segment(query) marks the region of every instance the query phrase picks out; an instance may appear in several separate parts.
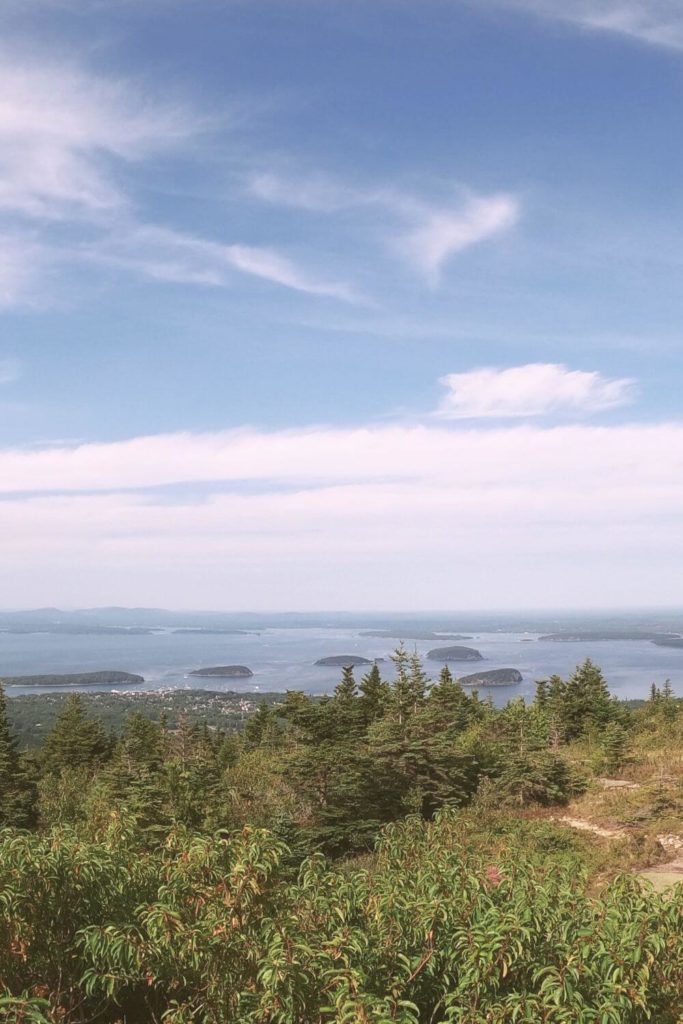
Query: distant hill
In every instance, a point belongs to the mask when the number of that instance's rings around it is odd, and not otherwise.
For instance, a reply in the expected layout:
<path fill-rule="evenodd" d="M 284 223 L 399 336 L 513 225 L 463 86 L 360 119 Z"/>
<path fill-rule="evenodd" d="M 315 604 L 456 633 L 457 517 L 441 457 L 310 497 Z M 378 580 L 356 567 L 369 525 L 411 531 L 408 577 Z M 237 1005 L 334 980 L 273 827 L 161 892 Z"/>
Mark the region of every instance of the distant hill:
<path fill-rule="evenodd" d="M 621 628 L 623 629 L 590 630 L 562 631 L 540 636 L 539 641 L 568 642 L 584 642 L 621 641 L 631 640 L 640 641 L 651 641 L 664 646 L 666 641 L 682 639 L 677 635 L 642 629 Z"/>
<path fill-rule="evenodd" d="M 81 673 L 55 674 L 15 676 L 0 676 L 0 681 L 7 686 L 39 686 L 43 687 L 76 685 L 81 686 L 99 686 L 125 684 L 139 685 L 145 681 L 142 676 L 126 672 L 104 670 L 95 672 Z"/>
<path fill-rule="evenodd" d="M 401 641 L 409 640 L 428 641 L 432 642 L 449 640 L 458 641 L 469 640 L 473 637 L 454 633 L 440 633 L 423 630 L 402 630 L 398 627 L 394 629 L 363 630 L 358 635 L 365 637 L 389 639 L 395 639 Z"/>

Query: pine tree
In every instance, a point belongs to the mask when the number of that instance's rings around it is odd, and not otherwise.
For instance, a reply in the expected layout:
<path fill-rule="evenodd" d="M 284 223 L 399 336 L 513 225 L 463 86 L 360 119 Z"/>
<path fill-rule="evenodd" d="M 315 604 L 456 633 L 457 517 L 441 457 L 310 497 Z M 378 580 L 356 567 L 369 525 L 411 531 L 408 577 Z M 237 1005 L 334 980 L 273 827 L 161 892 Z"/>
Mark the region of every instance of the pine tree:
<path fill-rule="evenodd" d="M 68 697 L 64 707 L 58 715 L 53 728 L 46 738 L 43 748 L 44 765 L 49 773 L 58 773 L 65 769 L 93 768 L 106 758 L 109 745 L 100 722 L 89 718 L 85 712 L 82 699 L 77 693 Z"/>
<path fill-rule="evenodd" d="M 160 724 L 154 722 L 139 713 L 133 713 L 126 719 L 120 740 L 116 746 L 111 762 L 105 773 L 104 780 L 107 789 L 115 799 L 122 801 L 135 816 L 138 823 L 145 827 L 160 824 L 166 820 L 162 810 L 161 775 L 164 759 L 165 738 Z"/>
<path fill-rule="evenodd" d="M 538 708 L 540 710 L 545 710 L 548 702 L 548 682 L 545 680 L 537 680 L 535 694 L 534 703 Z"/>
<path fill-rule="evenodd" d="M 30 822 L 33 800 L 33 791 L 22 768 L 21 760 L 18 751 L 16 739 L 10 726 L 4 689 L 0 683 L 0 826 L 25 826 Z"/>
<path fill-rule="evenodd" d="M 342 676 L 341 680 L 334 690 L 334 697 L 337 702 L 349 704 L 357 697 L 358 692 L 352 665 L 342 667 Z"/>
<path fill-rule="evenodd" d="M 411 711 L 414 715 L 424 703 L 428 682 L 428 677 L 423 668 L 421 660 L 416 650 L 409 656 L 408 663 L 409 672 L 408 675 L 408 686 L 410 697 Z"/>
<path fill-rule="evenodd" d="M 612 699 L 600 668 L 588 658 L 572 673 L 564 689 L 564 726 L 568 738 L 579 737 L 604 728 L 612 721 L 616 720 L 617 712 L 616 704 Z"/>
<path fill-rule="evenodd" d="M 438 681 L 430 689 L 425 708 L 425 718 L 429 720 L 436 731 L 447 730 L 452 739 L 466 728 L 471 718 L 472 708 L 472 703 L 460 682 L 453 679 L 452 674 L 448 666 L 444 666 L 441 670 Z"/>
<path fill-rule="evenodd" d="M 602 770 L 611 774 L 619 771 L 623 768 L 626 757 L 627 743 L 627 735 L 623 726 L 616 722 L 612 722 L 607 725 L 602 738 L 602 753 L 601 764 Z"/>
<path fill-rule="evenodd" d="M 243 734 L 247 747 L 255 747 L 260 745 L 268 735 L 271 723 L 272 713 L 268 703 L 263 699 L 259 704 L 256 712 L 247 719 Z"/>
<path fill-rule="evenodd" d="M 389 707 L 392 719 L 399 727 L 403 727 L 413 704 L 413 696 L 411 685 L 409 667 L 409 656 L 402 643 L 391 656 L 396 672 L 395 678 L 390 688 Z"/>
<path fill-rule="evenodd" d="M 385 712 L 387 705 L 389 693 L 389 686 L 382 680 L 379 666 L 375 663 L 368 672 L 361 680 L 359 687 L 361 713 L 366 726 L 380 718 Z"/>

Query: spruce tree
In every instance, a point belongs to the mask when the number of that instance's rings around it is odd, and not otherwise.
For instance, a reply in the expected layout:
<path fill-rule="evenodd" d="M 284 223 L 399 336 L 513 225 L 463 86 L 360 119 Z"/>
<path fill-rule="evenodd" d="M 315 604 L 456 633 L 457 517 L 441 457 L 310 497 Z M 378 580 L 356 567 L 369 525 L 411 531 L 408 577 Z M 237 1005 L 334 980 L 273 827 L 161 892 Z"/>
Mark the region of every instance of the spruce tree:
<path fill-rule="evenodd" d="M 602 747 L 601 768 L 608 773 L 617 773 L 623 768 L 626 758 L 627 744 L 627 735 L 623 726 L 616 722 L 612 722 L 607 725 L 602 738 Z"/>
<path fill-rule="evenodd" d="M 410 677 L 410 657 L 401 643 L 391 657 L 395 667 L 396 673 L 395 678 L 390 688 L 389 703 L 391 718 L 400 729 L 404 726 L 413 704 L 413 695 Z"/>
<path fill-rule="evenodd" d="M 43 748 L 44 768 L 50 773 L 58 773 L 65 769 L 93 768 L 105 759 L 108 752 L 108 743 L 100 722 L 89 718 L 86 714 L 81 696 L 73 693 L 67 699 L 55 722 L 53 729 L 46 738 Z"/>
<path fill-rule="evenodd" d="M 23 771 L 15 737 L 10 726 L 4 689 L 0 683 L 0 826 L 24 826 L 28 824 L 31 816 L 32 802 L 32 789 Z"/>
<path fill-rule="evenodd" d="M 428 682 L 428 677 L 423 668 L 421 660 L 416 650 L 410 656 L 408 662 L 409 673 L 408 674 L 408 685 L 410 696 L 411 710 L 414 715 L 424 703 Z"/>
<path fill-rule="evenodd" d="M 136 712 L 126 718 L 121 738 L 116 747 L 110 764 L 106 770 L 104 781 L 111 795 L 125 804 L 143 827 L 161 824 L 164 818 L 161 808 L 161 773 L 164 760 L 164 734 L 160 725 Z"/>
<path fill-rule="evenodd" d="M 356 697 L 358 692 L 352 665 L 342 667 L 342 676 L 341 680 L 334 690 L 334 698 L 341 703 L 351 703 Z"/>
<path fill-rule="evenodd" d="M 617 709 L 600 669 L 588 657 L 571 675 L 564 689 L 564 723 L 568 738 L 579 737 L 603 729 L 617 717 Z"/>
<path fill-rule="evenodd" d="M 359 687 L 360 703 L 363 720 L 367 726 L 379 718 L 385 713 L 389 692 L 389 687 L 382 679 L 379 667 L 376 662 L 361 680 Z"/>
<path fill-rule="evenodd" d="M 256 712 L 247 719 L 243 733 L 246 745 L 250 748 L 252 748 L 260 745 L 268 735 L 272 714 L 270 707 L 266 701 L 262 700 L 259 704 Z"/>

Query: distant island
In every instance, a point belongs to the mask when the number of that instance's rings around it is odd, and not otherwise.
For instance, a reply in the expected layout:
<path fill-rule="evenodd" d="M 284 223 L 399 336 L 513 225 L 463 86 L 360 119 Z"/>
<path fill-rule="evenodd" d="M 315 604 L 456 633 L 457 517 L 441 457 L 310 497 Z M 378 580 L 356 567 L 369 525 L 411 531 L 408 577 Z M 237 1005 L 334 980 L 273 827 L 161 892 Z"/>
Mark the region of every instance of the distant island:
<path fill-rule="evenodd" d="M 185 627 L 173 629 L 171 632 L 175 635 L 238 635 L 242 636 L 251 635 L 249 631 L 241 629 L 226 628 L 220 627 Z"/>
<path fill-rule="evenodd" d="M 683 637 L 675 637 L 659 637 L 652 640 L 652 643 L 659 647 L 683 648 Z"/>
<path fill-rule="evenodd" d="M 121 671 L 109 671 L 105 670 L 97 672 L 16 676 L 0 676 L 0 680 L 7 686 L 40 686 L 44 687 L 77 685 L 82 686 L 99 686 L 104 685 L 127 684 L 139 685 L 145 682 L 143 676 Z"/>
<path fill-rule="evenodd" d="M 679 635 L 639 629 L 626 629 L 590 630 L 584 630 L 561 632 L 540 636 L 539 640 L 543 641 L 564 642 L 574 642 L 623 641 L 627 640 L 644 641 L 651 641 L 661 646 L 668 641 L 683 639 Z"/>
<path fill-rule="evenodd" d="M 241 665 L 232 665 L 228 666 L 218 666 L 202 668 L 192 671 L 188 674 L 195 677 L 228 678 L 249 678 L 253 676 L 253 671 L 248 667 Z"/>
<path fill-rule="evenodd" d="M 404 640 L 437 641 L 449 640 L 460 641 L 472 639 L 472 637 L 453 633 L 441 633 L 429 631 L 411 630 L 402 630 L 398 629 L 378 629 L 361 631 L 359 635 L 363 637 Z"/>
<path fill-rule="evenodd" d="M 372 665 L 372 661 L 366 658 L 356 655 L 339 655 L 320 658 L 314 663 L 316 666 L 335 667 L 354 667 Z"/>
<path fill-rule="evenodd" d="M 487 670 L 467 675 L 459 678 L 459 682 L 466 686 L 505 686 L 517 684 L 523 681 L 523 676 L 517 669 L 503 668 L 504 669 Z"/>
<path fill-rule="evenodd" d="M 462 646 L 448 646 L 430 650 L 426 656 L 430 659 L 444 662 L 455 661 L 477 661 L 484 660 L 480 652 L 473 648 Z"/>
<path fill-rule="evenodd" d="M 43 633 L 48 634 L 76 636 L 81 635 L 130 635 L 134 636 L 149 635 L 160 631 L 150 627 L 136 627 L 66 624 L 46 624 L 31 624 L 0 627 L 0 632 L 13 635 L 23 635 Z"/>

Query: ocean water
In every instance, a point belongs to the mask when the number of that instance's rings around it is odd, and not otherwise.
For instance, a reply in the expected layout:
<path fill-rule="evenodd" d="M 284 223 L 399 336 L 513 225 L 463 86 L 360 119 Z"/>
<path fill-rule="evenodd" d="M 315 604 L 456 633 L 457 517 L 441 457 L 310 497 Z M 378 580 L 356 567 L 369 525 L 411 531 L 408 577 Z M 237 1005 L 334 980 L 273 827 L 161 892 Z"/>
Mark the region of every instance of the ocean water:
<path fill-rule="evenodd" d="M 188 688 L 253 692 L 298 689 L 317 694 L 331 692 L 340 678 L 340 669 L 315 666 L 314 662 L 324 656 L 356 654 L 372 659 L 386 659 L 379 667 L 389 679 L 393 673 L 390 656 L 398 640 L 360 636 L 360 627 L 292 627 L 268 628 L 245 635 L 181 635 L 168 630 L 146 635 L 68 636 L 45 633 L 23 634 L 0 633 L 0 677 L 35 674 L 122 670 L 142 675 L 145 680 L 140 689 Z M 538 640 L 538 634 L 493 631 L 472 633 L 472 639 L 461 643 L 478 649 L 486 661 L 474 663 L 450 663 L 454 675 L 470 673 L 478 669 L 516 668 L 524 675 L 522 684 L 490 689 L 496 703 L 503 703 L 515 694 L 533 695 L 535 680 L 557 673 L 565 677 L 583 658 L 590 657 L 602 668 L 613 693 L 622 698 L 646 698 L 651 682 L 660 685 L 669 677 L 676 693 L 683 697 L 683 650 L 658 647 L 647 641 L 554 642 Z M 188 676 L 191 671 L 202 666 L 242 664 L 252 668 L 254 678 L 221 680 Z M 441 641 L 406 641 L 406 647 L 424 655 Z M 9 686 L 7 695 L 42 692 L 41 688 Z M 436 661 L 424 661 L 431 675 L 435 677 L 441 666 Z M 444 638 L 443 645 L 458 642 Z M 364 670 L 356 669 L 358 679 Z"/>

